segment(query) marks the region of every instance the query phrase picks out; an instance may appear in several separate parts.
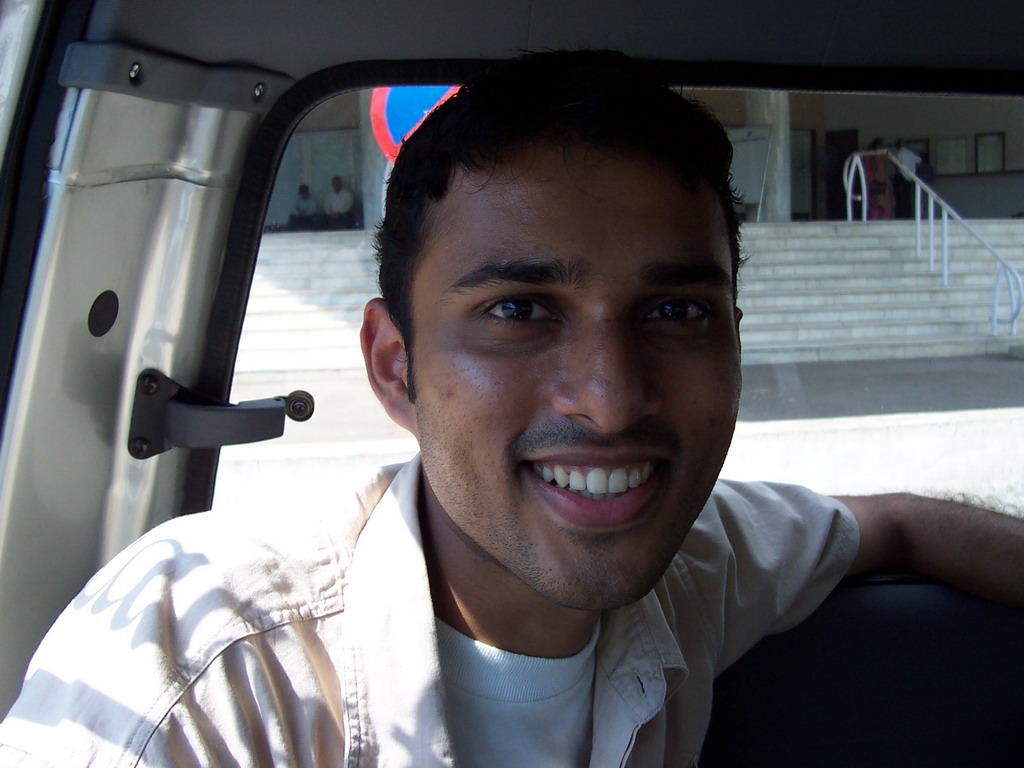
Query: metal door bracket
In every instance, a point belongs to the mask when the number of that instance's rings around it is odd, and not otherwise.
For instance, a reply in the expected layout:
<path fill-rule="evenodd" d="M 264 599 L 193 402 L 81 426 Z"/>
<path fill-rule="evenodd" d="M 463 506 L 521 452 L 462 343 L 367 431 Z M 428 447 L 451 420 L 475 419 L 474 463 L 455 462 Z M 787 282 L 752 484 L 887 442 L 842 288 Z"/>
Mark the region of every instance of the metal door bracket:
<path fill-rule="evenodd" d="M 260 441 L 282 436 L 286 416 L 296 421 L 305 421 L 313 415 L 314 401 L 309 393 L 299 390 L 288 395 L 244 402 L 234 405 L 189 389 L 154 369 L 146 369 L 138 377 L 127 446 L 130 454 L 137 459 L 146 459 L 164 452 L 173 447 L 192 448 L 209 448 Z"/>

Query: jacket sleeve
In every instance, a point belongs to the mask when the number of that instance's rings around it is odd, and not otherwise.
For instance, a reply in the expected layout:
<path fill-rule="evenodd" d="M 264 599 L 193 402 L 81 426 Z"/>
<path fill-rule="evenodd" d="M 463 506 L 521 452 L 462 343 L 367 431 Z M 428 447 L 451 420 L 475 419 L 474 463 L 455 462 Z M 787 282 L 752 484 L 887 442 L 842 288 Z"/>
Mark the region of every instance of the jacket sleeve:
<path fill-rule="evenodd" d="M 340 632 L 342 566 L 337 547 L 315 520 L 305 523 L 290 515 L 287 522 L 242 520 L 220 512 L 177 519 L 151 531 L 100 570 L 58 618 L 31 662 L 21 695 L 0 728 L 0 766 L 248 766 L 340 764 L 344 738 L 342 695 L 329 649 L 333 632 Z"/>
<path fill-rule="evenodd" d="M 765 635 L 780 632 L 800 622 L 822 602 L 848 570 L 859 545 L 859 532 L 853 514 L 838 501 L 795 485 L 720 481 L 684 543 L 681 555 L 691 580 L 701 598 L 703 611 L 719 648 L 717 672 L 721 672 Z"/>

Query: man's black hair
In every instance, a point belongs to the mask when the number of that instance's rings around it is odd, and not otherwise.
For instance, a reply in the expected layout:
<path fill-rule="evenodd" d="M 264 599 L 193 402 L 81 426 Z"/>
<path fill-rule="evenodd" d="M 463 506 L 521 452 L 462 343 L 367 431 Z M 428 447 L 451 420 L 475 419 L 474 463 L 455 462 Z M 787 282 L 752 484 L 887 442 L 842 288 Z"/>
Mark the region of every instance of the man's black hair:
<path fill-rule="evenodd" d="M 413 274 L 425 239 L 430 206 L 444 198 L 457 171 L 490 171 L 528 146 L 540 143 L 585 147 L 646 155 L 671 167 L 690 190 L 706 184 L 720 200 L 731 250 L 734 292 L 739 264 L 739 226 L 730 174 L 732 148 L 726 132 L 706 107 L 673 91 L 656 64 L 610 51 L 560 51 L 531 54 L 498 65 L 461 87 L 458 92 L 434 110 L 402 145 L 388 182 L 384 218 L 376 237 L 380 289 L 391 317 L 404 339 L 409 360 L 408 381 L 412 387 L 411 358 L 412 332 L 410 299 Z"/>

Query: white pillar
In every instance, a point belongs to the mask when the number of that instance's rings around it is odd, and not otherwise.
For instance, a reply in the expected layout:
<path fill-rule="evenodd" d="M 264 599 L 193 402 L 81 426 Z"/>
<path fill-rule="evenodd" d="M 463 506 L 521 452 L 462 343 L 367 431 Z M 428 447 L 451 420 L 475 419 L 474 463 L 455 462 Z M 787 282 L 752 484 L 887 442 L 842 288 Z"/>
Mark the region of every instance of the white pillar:
<path fill-rule="evenodd" d="M 383 215 L 385 184 L 391 165 L 375 139 L 370 118 L 370 106 L 372 89 L 365 89 L 360 92 L 360 128 L 362 199 L 364 227 L 367 231 L 375 231 Z"/>
<path fill-rule="evenodd" d="M 768 151 L 765 185 L 760 207 L 759 221 L 791 221 L 791 152 L 789 102 L 788 93 L 777 91 L 749 91 L 745 93 L 746 121 L 748 125 L 766 125 L 772 128 Z"/>

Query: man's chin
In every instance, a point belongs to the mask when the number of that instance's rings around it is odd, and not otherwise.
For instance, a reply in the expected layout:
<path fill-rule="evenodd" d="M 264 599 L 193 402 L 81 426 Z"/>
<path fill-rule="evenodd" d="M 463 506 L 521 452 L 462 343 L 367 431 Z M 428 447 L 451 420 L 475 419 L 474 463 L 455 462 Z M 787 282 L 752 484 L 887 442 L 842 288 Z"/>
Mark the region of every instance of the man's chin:
<path fill-rule="evenodd" d="M 557 579 L 529 585 L 542 597 L 563 608 L 585 611 L 597 611 L 614 610 L 635 603 L 652 591 L 664 573 L 668 564 L 655 563 L 642 572 L 631 569 L 626 574 L 615 568 L 594 564 L 596 567 L 574 572 Z"/>

